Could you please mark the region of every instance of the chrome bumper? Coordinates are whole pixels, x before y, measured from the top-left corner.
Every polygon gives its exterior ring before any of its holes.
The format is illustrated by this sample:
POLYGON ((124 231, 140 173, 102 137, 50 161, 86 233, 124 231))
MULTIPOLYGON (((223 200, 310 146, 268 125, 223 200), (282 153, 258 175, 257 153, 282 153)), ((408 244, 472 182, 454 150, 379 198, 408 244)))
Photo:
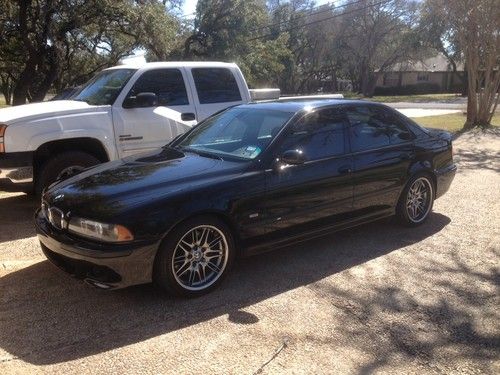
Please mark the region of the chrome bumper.
POLYGON ((33 166, 25 166, 27 167, 4 168, 0 168, 0 179, 6 179, 10 180, 13 184, 18 184, 33 183, 33 166))

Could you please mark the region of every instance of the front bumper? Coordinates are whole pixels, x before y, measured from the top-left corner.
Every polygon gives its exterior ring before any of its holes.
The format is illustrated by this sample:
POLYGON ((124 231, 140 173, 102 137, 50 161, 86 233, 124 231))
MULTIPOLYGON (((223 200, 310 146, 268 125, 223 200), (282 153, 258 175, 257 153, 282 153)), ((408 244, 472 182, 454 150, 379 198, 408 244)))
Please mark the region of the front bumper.
POLYGON ((437 182, 436 199, 443 195, 448 191, 453 180, 456 174, 457 168, 457 164, 452 164, 437 171, 436 174, 437 182))
POLYGON ((13 153, 6 153, 0 154, 0 190, 9 191, 23 191, 32 186, 33 180, 33 152, 15 152, 13 153))
POLYGON ((58 267, 77 278, 82 279, 95 286, 106 289, 119 288, 151 282, 154 260, 159 244, 100 244, 74 238, 63 232, 52 227, 45 218, 40 209, 35 214, 35 225, 37 234, 41 244, 42 250, 49 260, 58 267))

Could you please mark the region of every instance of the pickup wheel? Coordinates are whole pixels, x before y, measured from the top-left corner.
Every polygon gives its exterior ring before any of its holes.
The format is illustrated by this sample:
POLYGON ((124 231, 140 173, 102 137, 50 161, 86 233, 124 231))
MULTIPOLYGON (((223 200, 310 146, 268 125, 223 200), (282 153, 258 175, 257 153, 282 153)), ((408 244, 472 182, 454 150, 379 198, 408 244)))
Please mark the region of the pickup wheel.
POLYGON ((54 182, 59 179, 63 180, 81 172, 84 169, 101 163, 99 159, 87 153, 78 151, 74 151, 70 152, 66 152, 60 153, 47 160, 41 167, 35 185, 35 192, 38 196, 42 193, 43 189, 47 187, 54 182))

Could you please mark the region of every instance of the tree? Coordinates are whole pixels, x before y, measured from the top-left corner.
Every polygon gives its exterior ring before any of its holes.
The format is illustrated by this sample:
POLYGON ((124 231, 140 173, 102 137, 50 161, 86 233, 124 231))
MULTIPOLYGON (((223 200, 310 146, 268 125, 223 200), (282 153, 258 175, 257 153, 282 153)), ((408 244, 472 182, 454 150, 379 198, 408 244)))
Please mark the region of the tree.
POLYGON ((171 2, 151 0, 134 1, 130 0, 39 0, 0 0, 0 7, 3 11, 0 16, 0 87, 6 99, 12 97, 12 104, 23 104, 27 101, 42 101, 52 84, 60 87, 70 82, 80 83, 96 71, 108 66, 116 64, 121 58, 130 54, 138 48, 145 47, 163 59, 169 50, 168 40, 174 39, 177 25, 172 15, 167 12, 166 3, 170 6, 171 2))
POLYGON ((474 127, 489 125, 499 102, 500 74, 500 0, 456 0, 452 2, 441 0, 428 0, 428 3, 434 7, 442 20, 450 25, 449 34, 449 39, 458 41, 465 63, 467 74, 468 92, 467 119, 464 125, 464 129, 470 129, 474 127))
POLYGON ((261 31, 265 29, 269 22, 269 17, 265 1, 261 0, 198 0, 193 32, 186 38, 184 45, 183 58, 203 60, 210 59, 237 62, 244 73, 250 86, 259 86, 276 81, 283 68, 281 62, 288 54, 286 47, 287 36, 283 35, 273 38, 269 37, 261 38, 256 36, 261 31))
POLYGON ((422 3, 420 9, 419 32, 425 46, 443 54, 447 59, 451 67, 454 76, 458 76, 461 82, 462 94, 466 96, 467 86, 466 82, 467 80, 466 74, 457 70, 457 66, 459 62, 463 62, 463 55, 459 40, 456 34, 452 32, 452 26, 448 17, 443 17, 442 0, 436 1, 431 0, 422 3))
POLYGON ((351 67, 353 74, 357 76, 357 85, 364 96, 372 97, 376 83, 380 75, 398 63, 416 59, 420 54, 422 47, 416 28, 418 15, 416 2, 409 0, 349 0, 342 12, 342 49, 348 59, 348 63, 351 67))

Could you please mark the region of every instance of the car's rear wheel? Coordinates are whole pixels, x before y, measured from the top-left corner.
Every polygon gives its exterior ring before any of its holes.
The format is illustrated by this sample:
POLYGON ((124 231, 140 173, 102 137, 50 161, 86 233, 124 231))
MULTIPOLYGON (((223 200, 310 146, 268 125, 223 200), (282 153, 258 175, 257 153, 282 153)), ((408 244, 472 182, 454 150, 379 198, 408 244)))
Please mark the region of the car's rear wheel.
POLYGON ((434 190, 434 185, 430 177, 426 174, 419 174, 410 179, 401 196, 397 208, 397 216, 404 225, 411 226, 416 226, 422 224, 427 219, 432 208, 435 195, 434 190))
POLYGON ((64 152, 56 155, 43 164, 38 175, 35 187, 35 194, 40 195, 43 190, 57 180, 62 180, 79 173, 89 167, 99 164, 100 160, 93 156, 87 153, 79 151, 72 151, 68 152, 64 152))
POLYGON ((215 217, 209 216, 204 216, 191 219, 181 224, 172 231, 161 245, 155 261, 154 274, 154 282, 171 294, 178 296, 184 296, 193 297, 207 293, 217 286, 228 272, 233 262, 235 253, 233 237, 229 228, 224 222, 215 217))

